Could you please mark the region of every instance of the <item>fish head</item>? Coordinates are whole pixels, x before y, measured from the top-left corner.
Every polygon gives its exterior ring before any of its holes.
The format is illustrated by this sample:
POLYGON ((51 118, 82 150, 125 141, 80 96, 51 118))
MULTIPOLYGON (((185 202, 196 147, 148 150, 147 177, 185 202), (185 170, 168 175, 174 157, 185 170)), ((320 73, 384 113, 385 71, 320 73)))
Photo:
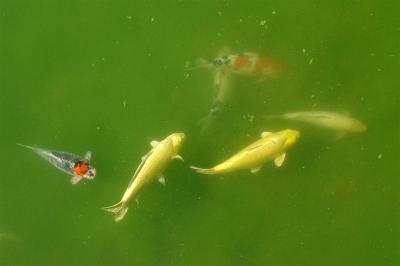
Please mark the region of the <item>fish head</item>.
POLYGON ((297 130, 290 129, 286 129, 286 130, 281 131, 281 134, 286 138, 285 145, 284 143, 285 148, 287 148, 293 145, 298 140, 300 136, 300 132, 297 130))
POLYGON ((176 153, 178 153, 185 139, 185 134, 183 133, 172 133, 168 138, 172 141, 172 145, 175 152, 176 153))
POLYGON ((89 165, 87 172, 83 175, 84 178, 89 179, 94 179, 96 174, 96 169, 89 165))

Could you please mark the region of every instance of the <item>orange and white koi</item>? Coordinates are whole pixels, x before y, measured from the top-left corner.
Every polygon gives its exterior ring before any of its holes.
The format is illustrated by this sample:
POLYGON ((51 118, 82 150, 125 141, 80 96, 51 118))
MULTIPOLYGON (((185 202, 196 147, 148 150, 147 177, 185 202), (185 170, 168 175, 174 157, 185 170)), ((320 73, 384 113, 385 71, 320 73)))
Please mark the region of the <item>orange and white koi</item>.
POLYGON ((17 144, 32 150, 40 156, 49 162, 54 166, 60 170, 72 176, 70 180, 72 184, 77 184, 82 178, 87 179, 95 179, 96 170, 89 163, 91 157, 91 153, 89 150, 82 159, 80 156, 70 153, 61 151, 48 150, 40 148, 33 147, 21 144, 17 144))
POLYGON ((199 59, 197 63, 198 66, 202 67, 223 69, 235 74, 251 76, 251 75, 258 76, 264 78, 270 77, 274 77, 281 73, 283 68, 282 64, 273 59, 268 57, 264 57, 254 53, 246 52, 247 53, 235 54, 227 54, 214 58, 213 60, 199 59))

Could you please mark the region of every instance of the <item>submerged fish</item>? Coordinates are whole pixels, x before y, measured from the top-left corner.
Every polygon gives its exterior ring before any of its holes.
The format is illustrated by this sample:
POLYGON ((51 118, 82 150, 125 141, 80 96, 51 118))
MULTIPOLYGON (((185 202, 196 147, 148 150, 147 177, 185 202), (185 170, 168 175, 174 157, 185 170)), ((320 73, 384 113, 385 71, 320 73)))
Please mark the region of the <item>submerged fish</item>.
POLYGON ((216 69, 214 73, 214 96, 212 101, 212 105, 207 115, 200 120, 201 130, 204 131, 208 129, 214 121, 218 119, 221 113, 223 112, 231 92, 231 75, 229 72, 222 69, 216 69))
POLYGON ((338 132, 338 137, 340 137, 347 133, 361 133, 367 131, 367 126, 362 122, 358 120, 348 116, 341 114, 331 112, 323 111, 312 111, 308 112, 296 112, 279 115, 269 115, 264 117, 267 119, 273 119, 278 118, 290 120, 294 120, 303 122, 322 127, 334 130, 338 132))
POLYGON ((120 202, 112 206, 102 208, 103 210, 111 212, 115 214, 115 221, 119 221, 123 219, 128 209, 128 204, 134 199, 141 188, 152 181, 158 179, 160 183, 165 184, 165 180, 163 173, 169 162, 173 159, 177 159, 184 160, 178 154, 185 138, 185 133, 174 133, 169 136, 160 142, 154 141, 151 142, 152 150, 142 158, 142 162, 136 170, 120 202))
POLYGON ((61 151, 48 150, 40 148, 33 147, 21 144, 17 144, 30 149, 49 162, 57 168, 62 171, 72 176, 70 180, 72 184, 77 184, 82 178, 87 179, 95 179, 96 170, 89 163, 91 157, 91 153, 89 150, 82 159, 80 156, 70 153, 61 151))
POLYGON ((192 166, 191 168, 202 174, 218 174, 231 172, 243 169, 250 169, 252 174, 259 171, 264 163, 270 160, 274 159, 275 165, 279 167, 281 166, 285 159, 287 149, 295 143, 300 135, 300 131, 288 129, 274 133, 270 132, 263 132, 261 135, 261 139, 251 144, 225 161, 209 169, 204 169, 192 166))
POLYGON ((258 76, 264 79, 270 77, 274 77, 281 73, 283 68, 281 64, 273 59, 266 57, 261 56, 255 53, 246 52, 245 53, 233 54, 227 54, 221 55, 211 60, 203 59, 199 59, 197 63, 198 66, 203 67, 217 69, 223 69, 232 73, 248 76, 258 76))

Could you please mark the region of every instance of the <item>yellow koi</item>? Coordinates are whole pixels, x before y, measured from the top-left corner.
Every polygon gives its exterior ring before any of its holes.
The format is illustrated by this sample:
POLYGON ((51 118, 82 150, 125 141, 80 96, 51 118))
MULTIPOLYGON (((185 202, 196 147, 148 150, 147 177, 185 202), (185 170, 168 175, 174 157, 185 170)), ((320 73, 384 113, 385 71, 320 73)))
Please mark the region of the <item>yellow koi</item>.
POLYGON ((261 139, 251 144, 225 161, 209 169, 204 169, 192 166, 191 168, 202 174, 218 174, 231 172, 244 169, 250 169, 252 174, 259 171, 264 163, 274 158, 275 165, 279 167, 282 165, 285 159, 287 149, 295 143, 300 136, 300 132, 296 130, 287 129, 276 133, 268 132, 263 132, 261 135, 261 139))
POLYGON ((152 150, 142 158, 142 162, 136 170, 120 202, 112 206, 101 208, 104 210, 115 214, 115 221, 119 221, 123 219, 128 209, 129 202, 133 200, 141 188, 154 180, 158 179, 160 183, 165 184, 165 179, 163 175, 163 172, 172 159, 177 159, 184 160, 178 154, 185 138, 185 133, 174 133, 169 136, 160 142, 154 141, 151 142, 152 150))

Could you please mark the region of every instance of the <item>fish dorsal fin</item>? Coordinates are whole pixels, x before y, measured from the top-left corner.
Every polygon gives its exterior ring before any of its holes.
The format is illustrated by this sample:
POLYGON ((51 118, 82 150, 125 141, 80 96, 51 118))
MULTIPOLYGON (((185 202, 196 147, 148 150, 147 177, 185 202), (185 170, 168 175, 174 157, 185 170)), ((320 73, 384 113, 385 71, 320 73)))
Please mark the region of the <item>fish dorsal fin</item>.
POLYGON ((154 140, 150 142, 151 147, 153 147, 153 148, 157 146, 159 143, 159 141, 154 140))
POLYGON ((84 154, 84 159, 88 161, 90 161, 91 157, 91 151, 87 151, 85 155, 84 154))
POLYGON ((270 132, 262 132, 261 135, 262 138, 266 137, 274 133, 270 132))
POLYGON ((277 167, 281 167, 281 166, 283 163, 285 159, 286 153, 282 153, 282 154, 275 158, 274 162, 277 167))

